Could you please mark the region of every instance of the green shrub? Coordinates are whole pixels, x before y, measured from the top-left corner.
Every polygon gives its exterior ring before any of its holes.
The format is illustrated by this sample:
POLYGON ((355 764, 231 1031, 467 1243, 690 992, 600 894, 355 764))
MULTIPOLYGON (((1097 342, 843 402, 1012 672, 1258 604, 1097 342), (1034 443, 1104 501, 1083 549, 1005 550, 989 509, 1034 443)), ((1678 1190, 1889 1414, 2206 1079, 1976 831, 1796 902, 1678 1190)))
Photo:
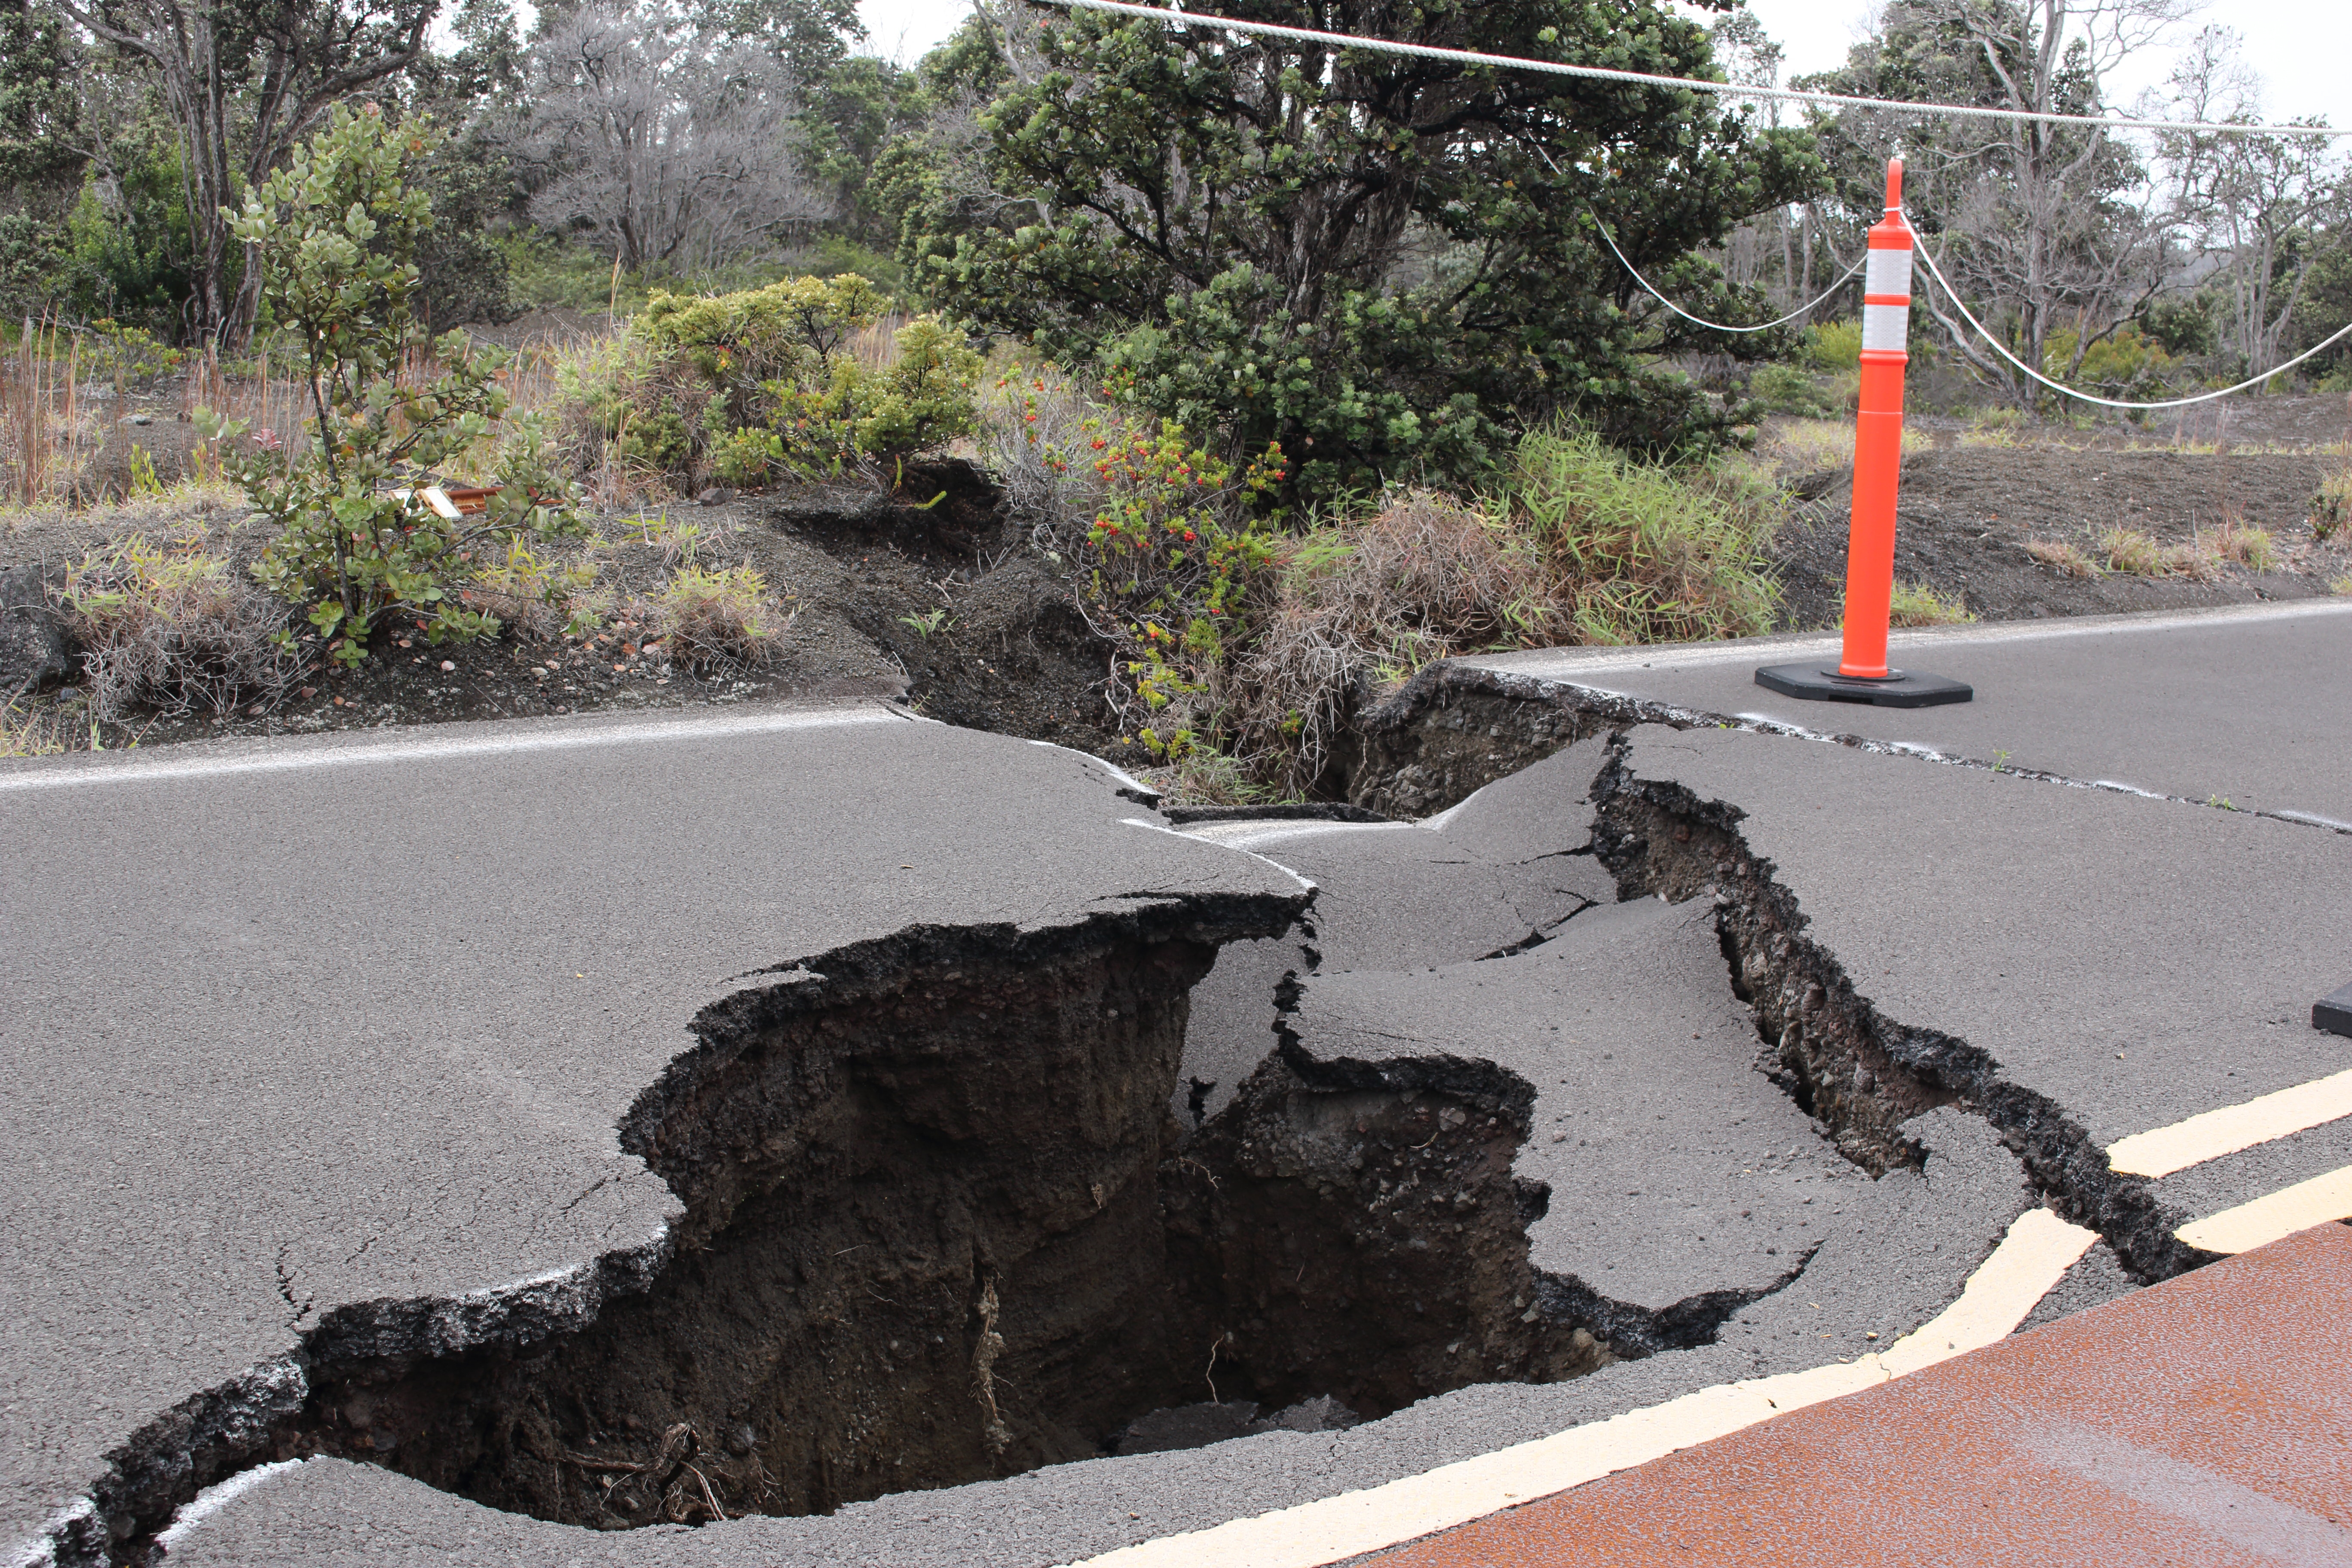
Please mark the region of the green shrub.
POLYGON ((2175 356, 2200 356, 2212 353, 2218 345, 2218 329, 2208 300, 2201 296, 2188 298, 2174 296, 2156 302, 2141 317, 2147 335, 2162 350, 2175 356))
POLYGON ((763 484, 772 471, 782 467, 787 458, 782 440, 773 430, 743 428, 720 437, 709 450, 712 475, 728 485, 747 488, 763 484))
POLYGON ((1230 661, 1250 636, 1247 611, 1275 557, 1276 542, 1263 521, 1249 515, 1249 499, 1264 495, 1288 477, 1281 447, 1272 445, 1241 474, 1192 442, 1181 425, 1111 417, 1095 423, 1087 445, 1104 491, 1101 509, 1076 548, 1079 602, 1089 622, 1116 649, 1112 696, 1130 736, 1163 762, 1215 743, 1230 661))
MULTIPOLYGON (((59 289, 74 314, 139 323, 161 336, 173 335, 183 328, 183 307, 192 296, 191 242, 178 142, 150 130, 134 136, 118 153, 110 201, 102 199, 94 175, 66 218, 59 289)), ((231 293, 241 286, 245 258, 240 247, 231 248, 221 287, 231 293)))
POLYGON ((2128 324, 2085 350, 2080 366, 2072 364, 2080 335, 2071 328, 2052 332, 2045 346, 2042 373, 2059 380, 2072 374, 2074 384, 2109 395, 2123 397, 2147 396, 2163 391, 2175 363, 2161 342, 2128 324))
POLYGON ((1808 331, 1807 354, 1814 368, 1829 371, 1847 370, 1858 364, 1862 343, 1862 325, 1858 320, 1813 324, 1808 331))
POLYGON ((2311 502, 2312 511, 2310 521, 2315 538, 2321 542, 2327 542, 2352 521, 2352 465, 2347 465, 2324 474, 2311 502))
POLYGON ((1835 405, 1811 374, 1796 366, 1769 363, 1758 367, 1749 379, 1748 395, 1765 411, 1816 418, 1832 413, 1835 405))
POLYGON ((330 123, 247 200, 232 227, 263 269, 262 302, 302 354, 304 385, 312 412, 307 439, 240 441, 247 426, 199 410, 205 437, 226 449, 222 467, 279 531, 252 569, 263 586, 301 605, 335 659, 351 666, 365 659, 368 641, 387 616, 410 616, 434 643, 495 633, 498 618, 459 601, 478 550, 582 531, 548 434, 530 417, 513 421, 495 456, 499 489, 478 521, 443 519, 411 496, 414 477, 488 442, 509 404, 497 375, 508 362, 501 351, 474 348, 457 331, 431 344, 411 313, 420 273, 409 258, 430 222, 430 203, 410 180, 435 139, 425 126, 389 127, 372 106, 335 109, 330 123))
POLYGON ((845 274, 829 279, 793 279, 740 293, 696 298, 656 293, 620 344, 572 372, 567 390, 630 463, 692 479, 706 471, 738 486, 757 486, 782 473, 832 473, 858 459, 899 457, 936 447, 975 428, 973 389, 982 368, 979 356, 937 317, 919 317, 897 329, 887 358, 869 335, 889 303, 885 296, 862 276, 845 274))
POLYGON ((82 344, 80 375, 89 381, 113 380, 121 385, 146 389, 160 377, 178 369, 186 358, 186 352, 161 343, 145 329, 119 323, 108 317, 90 321, 82 344))

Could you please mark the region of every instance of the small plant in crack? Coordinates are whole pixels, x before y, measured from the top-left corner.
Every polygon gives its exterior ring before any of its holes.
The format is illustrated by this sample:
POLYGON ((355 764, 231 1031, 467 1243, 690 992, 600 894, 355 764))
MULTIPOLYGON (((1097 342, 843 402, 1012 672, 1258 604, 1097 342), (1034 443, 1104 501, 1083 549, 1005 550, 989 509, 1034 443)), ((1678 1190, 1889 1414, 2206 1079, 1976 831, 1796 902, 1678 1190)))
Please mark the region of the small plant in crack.
POLYGON ((2231 798, 2210 794, 2206 804, 2210 806, 2227 811, 2236 811, 2240 809, 2234 805, 2233 802, 2231 798))
POLYGON ((2011 752, 2005 750, 1996 750, 1993 753, 1992 771, 1997 773, 2008 773, 2011 752))

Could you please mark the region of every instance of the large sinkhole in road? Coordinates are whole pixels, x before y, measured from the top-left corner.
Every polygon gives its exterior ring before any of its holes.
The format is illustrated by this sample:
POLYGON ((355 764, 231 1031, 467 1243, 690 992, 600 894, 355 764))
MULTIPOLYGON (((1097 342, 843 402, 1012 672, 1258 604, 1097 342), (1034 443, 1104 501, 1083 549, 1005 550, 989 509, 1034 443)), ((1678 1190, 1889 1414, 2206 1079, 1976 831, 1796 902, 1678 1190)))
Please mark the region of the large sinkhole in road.
POLYGON ((1116 937, 1021 953, 961 951, 947 932, 924 953, 826 965, 824 1005, 768 1007, 723 1045, 683 1060, 624 1127, 624 1137, 687 1203, 673 1259, 648 1291, 610 1304, 592 1327, 528 1345, 319 1365, 305 1410, 277 1435, 279 1456, 322 1453, 371 1461, 497 1508, 607 1530, 747 1512, 821 1513, 855 1500, 1248 1430, 1250 1406, 1294 1426, 1346 1425, 1474 1382, 1561 1380, 1611 1359, 1586 1330, 1537 1312, 1525 1229, 1543 1194, 1514 1188, 1511 1161, 1527 1131, 1525 1087, 1472 1068, 1444 1086, 1396 1091, 1307 1083, 1276 1057, 1224 1112, 1186 1140, 1171 1112, 1192 987, 1215 957, 1207 942, 1116 937))

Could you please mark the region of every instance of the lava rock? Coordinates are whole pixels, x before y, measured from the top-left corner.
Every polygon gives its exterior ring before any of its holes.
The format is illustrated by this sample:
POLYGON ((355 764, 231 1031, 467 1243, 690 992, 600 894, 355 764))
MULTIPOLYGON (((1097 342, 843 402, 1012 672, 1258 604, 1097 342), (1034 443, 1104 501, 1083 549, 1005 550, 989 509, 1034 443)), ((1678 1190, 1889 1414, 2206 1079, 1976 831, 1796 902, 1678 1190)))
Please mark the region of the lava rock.
POLYGON ((48 597, 48 582, 40 567, 26 564, 0 571, 0 697, 48 689, 72 679, 76 671, 73 645, 48 597))

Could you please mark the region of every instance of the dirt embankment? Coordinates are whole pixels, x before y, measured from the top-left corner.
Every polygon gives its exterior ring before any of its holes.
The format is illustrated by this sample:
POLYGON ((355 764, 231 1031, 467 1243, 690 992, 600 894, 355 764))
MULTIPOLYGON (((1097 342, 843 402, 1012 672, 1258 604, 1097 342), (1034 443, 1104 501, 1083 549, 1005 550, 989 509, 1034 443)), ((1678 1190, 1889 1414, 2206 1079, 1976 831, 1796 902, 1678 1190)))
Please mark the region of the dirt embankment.
MULTIPOLYGON (((387 633, 355 671, 331 666, 316 641, 304 644, 301 672, 276 700, 247 700, 231 714, 139 711, 103 731, 107 745, 796 698, 889 695, 940 721, 1121 755, 1103 689, 1111 653, 1079 614, 1066 564, 1036 545, 980 471, 953 459, 908 466, 891 488, 855 479, 598 518, 589 550, 611 612, 596 628, 567 637, 552 623, 468 647, 430 647, 420 636, 387 633), (636 609, 685 564, 756 567, 773 592, 782 630, 763 658, 696 666, 646 652, 655 629, 636 609)), ((2126 447, 2095 434, 2079 441, 1982 445, 2008 434, 1937 429, 1938 446, 1905 462, 1895 572, 1989 621, 2200 606, 2326 595, 2352 577, 2352 529, 2323 543, 2308 521, 2322 476, 2346 460, 2334 447, 2224 452, 2126 447), (2130 529, 2175 559, 2161 576, 2105 569, 2108 531, 2130 529), (2266 566, 2189 548, 2231 529, 2268 531, 2266 566), (2068 544, 2101 569, 2078 574, 2034 558, 2027 544, 2068 544)), ((109 536, 139 531, 156 543, 191 536, 243 567, 266 542, 231 491, 214 489, 93 510, 17 513, 0 538, 0 566, 32 564, 50 575, 109 536)), ((1794 479, 1799 500, 1776 539, 1772 560, 1784 589, 1783 630, 1833 627, 1842 609, 1851 483, 1845 469, 1830 468, 1794 479)), ((2315 421, 2341 417, 2333 399, 2284 400, 2315 421)), ((59 722, 62 732, 87 738, 88 723, 59 722)), ((1417 784, 1388 803, 1406 809, 1417 784)))
MULTIPOLYGON (((943 721, 1100 751, 1113 743, 1100 691, 1109 656, 1078 613, 1063 568, 1024 543, 994 489, 968 464, 953 460, 906 468, 894 491, 862 484, 811 486, 595 519, 587 551, 612 611, 598 627, 577 635, 513 624, 497 639, 435 647, 412 629, 386 627, 356 669, 336 667, 315 638, 303 642, 300 672, 277 700, 248 700, 231 714, 139 712, 105 730, 108 745, 370 728, 402 724, 803 698, 888 695, 943 721), (645 651, 655 628, 635 610, 685 564, 755 567, 775 596, 780 634, 762 658, 697 665, 645 651)), ((145 502, 106 512, 23 513, 0 541, 0 563, 39 567, 50 580, 112 533, 142 532, 153 543, 194 538, 243 570, 267 541, 226 492, 145 502)))
MULTIPOLYGON (((1903 464, 1895 575, 1959 599, 1980 618, 2004 620, 2221 605, 2322 595, 2352 569, 2352 547, 2315 541, 2309 521, 2325 459, 2315 454, 2216 454, 2020 447, 1945 448, 1915 454, 1903 464), (2104 564, 2103 535, 2116 528, 2137 531, 2168 548, 2211 536, 2224 525, 2270 531, 2274 559, 2273 571, 2214 562, 2200 575, 2146 576, 2114 571, 2079 577, 2037 561, 2025 551, 2028 541, 2071 543, 2104 564)), ((1841 613, 1852 492, 1850 474, 1840 470, 1799 480, 1800 494, 1811 493, 1780 533, 1775 554, 1786 595, 1783 629, 1807 630, 1836 626, 1841 613)))

